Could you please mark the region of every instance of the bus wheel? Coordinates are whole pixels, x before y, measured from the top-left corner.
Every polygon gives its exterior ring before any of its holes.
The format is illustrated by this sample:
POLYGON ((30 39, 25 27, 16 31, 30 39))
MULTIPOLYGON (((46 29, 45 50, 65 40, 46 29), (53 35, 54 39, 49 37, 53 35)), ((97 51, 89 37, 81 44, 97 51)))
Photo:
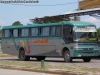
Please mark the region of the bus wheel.
POLYGON ((72 58, 70 57, 70 53, 67 49, 64 53, 64 61, 67 62, 72 62, 72 58))
POLYGON ((45 60, 46 57, 44 56, 39 56, 34 58, 38 59, 36 60, 38 61, 45 60))
POLYGON ((83 61, 86 62, 90 62, 91 60, 91 58, 87 57, 89 58, 83 58, 83 61))
POLYGON ((26 61, 30 60, 30 56, 26 56, 25 53, 24 49, 23 51, 22 49, 20 52, 20 59, 24 61, 26 61))

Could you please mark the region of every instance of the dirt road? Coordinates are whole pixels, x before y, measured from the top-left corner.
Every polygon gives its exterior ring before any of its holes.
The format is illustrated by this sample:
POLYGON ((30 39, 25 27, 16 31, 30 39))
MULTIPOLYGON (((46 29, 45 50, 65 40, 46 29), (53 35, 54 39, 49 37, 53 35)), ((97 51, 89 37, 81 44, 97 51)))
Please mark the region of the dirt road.
POLYGON ((43 73, 31 72, 25 71, 13 70, 4 69, 0 69, 0 75, 55 75, 53 74, 49 74, 43 73))
MULTIPOLYGON (((91 62, 85 62, 81 59, 74 59, 73 62, 69 63, 65 63, 63 59, 64 58, 46 58, 45 61, 45 63, 48 63, 52 65, 66 65, 67 66, 72 65, 70 66, 75 65, 86 67, 95 68, 100 68, 100 59, 92 59, 91 62)), ((0 57, 0 60, 12 60, 17 61, 20 60, 16 57, 0 57)), ((36 62, 40 62, 41 61, 37 61, 34 57, 34 59, 29 59, 31 60, 27 62, 34 62, 32 63, 36 62)))

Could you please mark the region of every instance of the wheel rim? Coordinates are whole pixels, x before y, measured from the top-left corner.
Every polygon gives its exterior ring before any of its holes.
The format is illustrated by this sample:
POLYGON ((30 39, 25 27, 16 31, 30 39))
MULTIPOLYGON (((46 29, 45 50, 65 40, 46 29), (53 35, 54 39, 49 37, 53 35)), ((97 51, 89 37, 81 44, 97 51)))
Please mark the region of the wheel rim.
POLYGON ((69 54, 66 54, 65 57, 68 61, 69 58, 69 54))

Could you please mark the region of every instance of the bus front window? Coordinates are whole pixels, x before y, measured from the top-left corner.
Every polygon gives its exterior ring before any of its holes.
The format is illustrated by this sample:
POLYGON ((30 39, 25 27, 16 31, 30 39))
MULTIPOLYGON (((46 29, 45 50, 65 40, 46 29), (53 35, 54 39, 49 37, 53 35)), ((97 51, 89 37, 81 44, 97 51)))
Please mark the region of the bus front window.
POLYGON ((98 41, 97 36, 97 32, 89 32, 88 35, 88 40, 93 41, 91 40, 95 41, 98 41))
POLYGON ((75 32, 74 35, 74 41, 97 41, 97 32, 75 32))

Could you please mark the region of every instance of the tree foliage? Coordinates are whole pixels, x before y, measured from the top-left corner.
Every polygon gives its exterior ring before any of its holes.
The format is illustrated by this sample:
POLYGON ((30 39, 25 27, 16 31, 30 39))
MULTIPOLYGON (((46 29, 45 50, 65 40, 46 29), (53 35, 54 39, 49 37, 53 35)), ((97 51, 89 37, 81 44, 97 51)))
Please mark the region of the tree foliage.
POLYGON ((12 26, 18 26, 22 25, 20 21, 17 21, 13 23, 12 26))
POLYGON ((98 36, 100 39, 100 28, 97 29, 98 36))
POLYGON ((48 17, 50 16, 46 16, 42 18, 36 18, 38 17, 34 18, 32 22, 36 24, 49 23, 51 23, 63 21, 69 21, 71 19, 68 17, 58 16, 48 17))

